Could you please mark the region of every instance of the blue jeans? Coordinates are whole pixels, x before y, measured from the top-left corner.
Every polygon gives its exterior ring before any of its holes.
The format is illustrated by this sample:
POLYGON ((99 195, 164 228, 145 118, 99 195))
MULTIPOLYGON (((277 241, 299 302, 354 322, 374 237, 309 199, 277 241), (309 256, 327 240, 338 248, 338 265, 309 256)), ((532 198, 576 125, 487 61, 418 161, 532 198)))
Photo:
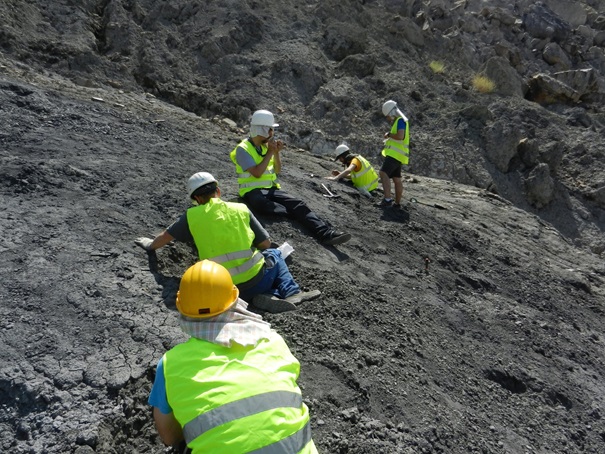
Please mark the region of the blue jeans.
POLYGON ((281 250, 270 248, 262 251, 265 261, 264 274, 262 279, 253 287, 240 292, 240 298, 246 301, 250 302, 254 296, 263 293, 272 294, 282 299, 286 298, 300 292, 300 287, 295 281, 289 270, 287 265, 281 255, 281 250))

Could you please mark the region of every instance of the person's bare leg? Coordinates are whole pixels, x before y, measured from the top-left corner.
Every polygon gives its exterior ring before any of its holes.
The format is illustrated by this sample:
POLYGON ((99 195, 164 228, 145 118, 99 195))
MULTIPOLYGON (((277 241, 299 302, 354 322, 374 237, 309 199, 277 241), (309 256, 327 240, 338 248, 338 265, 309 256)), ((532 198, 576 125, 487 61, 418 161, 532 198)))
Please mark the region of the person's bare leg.
POLYGON ((391 197, 391 189, 390 180, 386 173, 381 170, 379 174, 383 188, 383 192, 385 200, 386 199, 390 199, 391 197))
POLYGON ((403 193, 403 189, 402 178, 393 178, 395 191, 395 204, 401 204, 402 195, 403 193))

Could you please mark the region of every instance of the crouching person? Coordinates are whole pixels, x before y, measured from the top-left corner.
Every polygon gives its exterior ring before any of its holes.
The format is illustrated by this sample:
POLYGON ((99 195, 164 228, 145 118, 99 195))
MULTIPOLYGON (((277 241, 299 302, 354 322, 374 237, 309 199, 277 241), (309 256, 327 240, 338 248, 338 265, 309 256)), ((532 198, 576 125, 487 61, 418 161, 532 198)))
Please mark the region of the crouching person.
POLYGON ((312 441, 308 409, 302 401, 301 391, 297 384, 300 366, 283 339, 261 316, 248 311, 246 302, 238 298, 239 292, 227 270, 217 263, 205 260, 192 265, 182 276, 176 303, 181 327, 190 339, 166 352, 158 364, 154 383, 149 399, 158 433, 166 445, 175 446, 184 440, 192 453, 232 454, 253 452, 298 453, 312 454, 318 451, 312 441))

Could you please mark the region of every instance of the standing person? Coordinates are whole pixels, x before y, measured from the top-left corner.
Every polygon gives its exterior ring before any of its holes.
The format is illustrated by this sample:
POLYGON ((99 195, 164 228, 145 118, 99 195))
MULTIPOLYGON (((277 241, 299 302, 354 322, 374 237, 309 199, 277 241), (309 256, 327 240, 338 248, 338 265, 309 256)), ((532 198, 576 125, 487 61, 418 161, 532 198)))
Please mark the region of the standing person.
POLYGON ((283 339, 262 317, 247 310, 247 303, 238 298, 238 288, 233 285, 229 272, 219 264, 205 260, 195 264, 186 271, 182 277, 176 302, 181 329, 191 338, 165 353, 158 363, 154 382, 148 401, 153 408, 153 417, 159 436, 166 445, 175 446, 184 441, 192 453, 232 454, 257 452, 318 454, 311 436, 309 412, 297 383, 300 366, 283 339))
POLYGON ((175 239, 183 242, 194 241, 200 260, 207 259, 220 263, 228 269, 243 298, 259 308, 268 312, 277 313, 297 309, 296 304, 318 297, 321 291, 301 292, 299 286, 294 280, 283 258, 279 249, 270 248, 271 242, 267 233, 245 204, 226 202, 220 199, 221 191, 215 178, 207 172, 198 172, 190 177, 187 184, 189 195, 196 205, 191 208, 169 227, 153 239, 144 237, 136 238, 135 243, 148 251, 159 249, 175 239))
POLYGON ((280 125, 275 123, 274 115, 266 110, 257 110, 252 116, 250 124, 250 136, 240 142, 230 154, 231 160, 235 163, 239 189, 239 194, 253 211, 261 214, 282 215, 291 216, 305 226, 323 245, 337 245, 348 241, 352 236, 348 233, 338 231, 316 215, 303 201, 292 196, 281 190, 277 175, 281 172, 281 158, 280 153, 285 144, 280 140, 273 140, 274 129, 280 125))
POLYGON ((341 144, 335 150, 337 154, 334 160, 342 163, 345 168, 343 171, 333 171, 333 176, 327 178, 333 180, 338 180, 349 177, 357 190, 363 195, 369 198, 372 198, 371 192, 377 188, 378 184, 378 177, 376 172, 370 162, 361 155, 352 155, 349 148, 346 144, 341 144))
POLYGON ((391 124, 391 130, 384 135, 385 139, 384 147, 381 153, 385 158, 379 173, 383 188, 384 197, 379 206, 385 207, 392 206, 396 208, 401 208, 401 200, 403 192, 403 188, 401 176, 401 168, 402 164, 408 165, 409 159, 409 122, 407 118, 399 109, 395 101, 389 100, 382 105, 382 112, 386 117, 387 121, 391 124), (391 196, 391 190, 390 179, 394 181, 395 197, 394 202, 391 196))

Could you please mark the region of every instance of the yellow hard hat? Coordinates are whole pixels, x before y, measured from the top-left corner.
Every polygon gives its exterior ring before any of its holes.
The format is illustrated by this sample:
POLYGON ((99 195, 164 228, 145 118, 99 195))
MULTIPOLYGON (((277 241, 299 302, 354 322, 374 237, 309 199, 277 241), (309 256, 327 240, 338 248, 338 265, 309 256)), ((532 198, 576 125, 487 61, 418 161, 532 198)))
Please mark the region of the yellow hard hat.
POLYGON ((204 260, 196 263, 186 270, 181 280, 176 300, 176 306, 179 312, 187 317, 198 318, 206 318, 215 316, 226 311, 236 303, 239 295, 239 290, 233 283, 231 276, 228 270, 220 264, 208 260, 204 260))

